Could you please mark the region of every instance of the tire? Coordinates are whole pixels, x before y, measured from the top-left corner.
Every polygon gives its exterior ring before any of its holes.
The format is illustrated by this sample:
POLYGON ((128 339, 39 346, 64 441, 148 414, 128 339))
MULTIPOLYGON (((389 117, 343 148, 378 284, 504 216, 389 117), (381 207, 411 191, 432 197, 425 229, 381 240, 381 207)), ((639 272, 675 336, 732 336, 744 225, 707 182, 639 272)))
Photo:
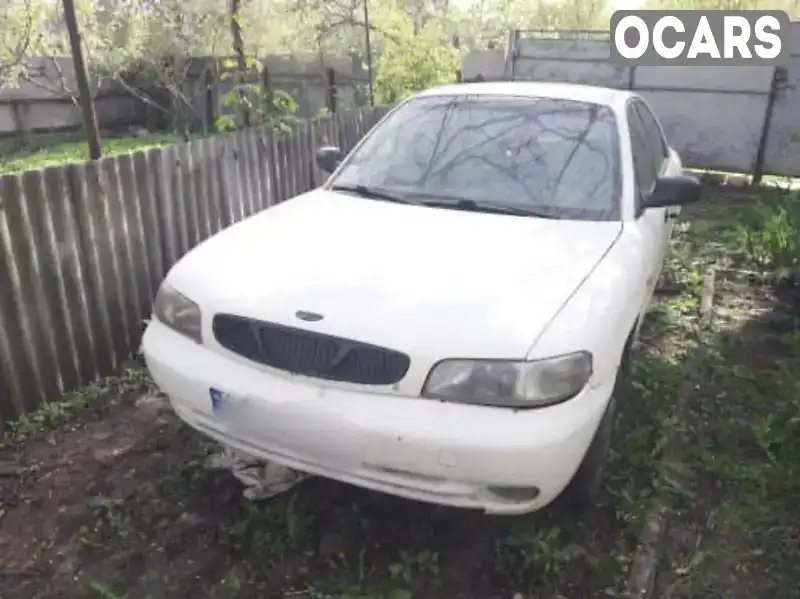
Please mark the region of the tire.
POLYGON ((614 427, 616 398, 612 395, 591 443, 577 471, 557 502, 567 509, 581 511, 593 506, 602 488, 604 475, 614 427))

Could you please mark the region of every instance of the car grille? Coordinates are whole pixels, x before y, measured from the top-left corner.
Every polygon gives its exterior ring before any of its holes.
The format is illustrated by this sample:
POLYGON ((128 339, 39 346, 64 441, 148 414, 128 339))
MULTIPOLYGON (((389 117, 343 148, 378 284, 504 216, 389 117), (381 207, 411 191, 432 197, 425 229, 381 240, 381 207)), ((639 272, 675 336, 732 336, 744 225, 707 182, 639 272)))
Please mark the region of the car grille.
POLYGON ((410 365, 409 357, 403 353, 364 343, 228 314, 216 314, 213 320, 213 332, 218 343, 227 349, 250 360, 278 369, 297 374, 329 380, 369 385, 388 385, 396 383, 404 377, 410 365))

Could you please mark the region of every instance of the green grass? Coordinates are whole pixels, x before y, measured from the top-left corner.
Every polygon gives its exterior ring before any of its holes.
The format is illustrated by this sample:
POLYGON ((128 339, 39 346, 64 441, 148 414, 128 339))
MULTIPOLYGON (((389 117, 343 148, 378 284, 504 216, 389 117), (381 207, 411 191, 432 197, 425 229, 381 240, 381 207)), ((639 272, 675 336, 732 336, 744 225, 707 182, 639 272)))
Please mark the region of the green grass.
POLYGON ((104 378, 75 391, 64 394, 61 398, 46 402, 34 410, 22 415, 16 420, 8 422, 0 432, 0 451, 8 447, 21 444, 40 433, 57 428, 72 421, 94 409, 105 409, 113 406, 120 397, 132 392, 143 392, 153 388, 149 375, 141 367, 136 366, 129 368, 125 368, 117 375, 104 378))
POLYGON ((694 218, 685 224, 683 250, 696 259, 705 256, 719 266, 716 289, 715 313, 711 330, 705 332, 695 353, 700 365, 682 428, 687 432, 683 468, 690 493, 676 503, 678 517, 671 527, 673 541, 667 555, 662 594, 678 599, 711 599, 733 597, 800 597, 795 582, 800 576, 800 527, 795 514, 800 497, 800 332, 784 313, 781 327, 774 327, 775 317, 786 310, 780 289, 772 285, 773 280, 785 281, 800 259, 797 233, 800 228, 800 196, 763 188, 748 198, 723 199, 694 208, 694 218), (751 273, 774 275, 754 282, 751 273))
MULTIPOLYGON (((20 172, 41 169, 47 167, 82 162, 88 160, 88 147, 86 142, 73 135, 48 135, 37 138, 25 145, 15 144, 10 142, 0 145, 0 174, 20 172)), ((177 136, 165 134, 155 134, 145 137, 109 137, 102 140, 102 156, 106 157, 175 144, 181 141, 177 136)))

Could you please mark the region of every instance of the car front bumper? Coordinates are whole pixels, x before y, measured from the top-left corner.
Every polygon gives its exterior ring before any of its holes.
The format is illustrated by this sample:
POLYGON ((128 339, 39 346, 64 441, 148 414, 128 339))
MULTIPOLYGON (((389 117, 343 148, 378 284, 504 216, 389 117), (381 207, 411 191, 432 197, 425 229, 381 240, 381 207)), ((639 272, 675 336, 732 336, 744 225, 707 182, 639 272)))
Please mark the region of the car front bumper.
POLYGON ((518 411, 347 389, 320 381, 286 375, 201 346, 153 319, 145 332, 142 349, 153 379, 168 396, 177 415, 189 425, 220 442, 247 453, 301 471, 401 497, 457 507, 481 509, 492 514, 519 514, 538 510, 553 501, 568 484, 580 464, 601 419, 613 389, 613 381, 591 384, 573 399, 547 408, 518 411), (494 487, 539 489, 535 498, 513 499, 490 490, 494 487), (213 410, 210 389, 220 390, 224 399, 213 410))

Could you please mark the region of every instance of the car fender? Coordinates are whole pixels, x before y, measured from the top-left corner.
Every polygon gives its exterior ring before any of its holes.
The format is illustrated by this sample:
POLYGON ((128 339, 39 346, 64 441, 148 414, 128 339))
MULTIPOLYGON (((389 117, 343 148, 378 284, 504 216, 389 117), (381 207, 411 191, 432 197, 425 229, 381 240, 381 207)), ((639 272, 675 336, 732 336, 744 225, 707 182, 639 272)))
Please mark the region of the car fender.
POLYGON ((627 340, 636 325, 643 299, 641 295, 649 271, 634 237, 623 234, 611 250, 572 296, 533 344, 526 357, 530 360, 544 359, 579 351, 589 351, 593 356, 593 380, 595 384, 601 384, 616 376, 627 340))

